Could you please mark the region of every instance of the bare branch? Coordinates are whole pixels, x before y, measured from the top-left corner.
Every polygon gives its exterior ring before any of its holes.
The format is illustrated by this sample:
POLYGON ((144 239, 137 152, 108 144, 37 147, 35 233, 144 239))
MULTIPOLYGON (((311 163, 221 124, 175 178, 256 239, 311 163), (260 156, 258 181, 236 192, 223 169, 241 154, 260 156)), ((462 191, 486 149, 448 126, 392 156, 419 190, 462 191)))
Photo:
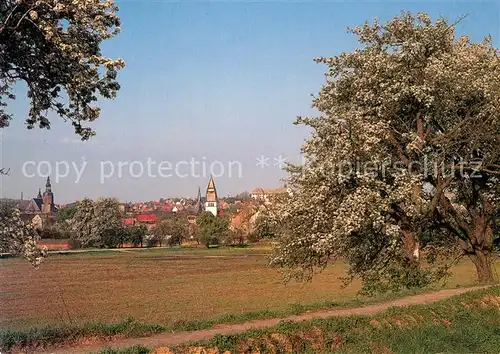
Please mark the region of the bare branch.
POLYGON ((10 167, 9 169, 1 168, 0 169, 0 175, 9 175, 10 171, 10 167))

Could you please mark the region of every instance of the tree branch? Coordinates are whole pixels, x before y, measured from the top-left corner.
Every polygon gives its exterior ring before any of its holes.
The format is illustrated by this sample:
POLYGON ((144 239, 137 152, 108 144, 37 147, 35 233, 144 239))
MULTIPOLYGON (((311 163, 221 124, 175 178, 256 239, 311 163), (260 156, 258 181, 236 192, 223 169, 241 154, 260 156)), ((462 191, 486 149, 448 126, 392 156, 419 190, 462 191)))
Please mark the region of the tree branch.
POLYGON ((407 165, 409 164, 409 160, 407 156, 404 153, 401 147, 401 145, 393 135, 394 134, 390 134, 389 136, 389 140, 395 149, 397 150, 398 156, 401 161, 402 162, 407 165))
POLYGON ((9 169, 1 168, 0 169, 0 175, 9 175, 10 171, 10 167, 9 169))

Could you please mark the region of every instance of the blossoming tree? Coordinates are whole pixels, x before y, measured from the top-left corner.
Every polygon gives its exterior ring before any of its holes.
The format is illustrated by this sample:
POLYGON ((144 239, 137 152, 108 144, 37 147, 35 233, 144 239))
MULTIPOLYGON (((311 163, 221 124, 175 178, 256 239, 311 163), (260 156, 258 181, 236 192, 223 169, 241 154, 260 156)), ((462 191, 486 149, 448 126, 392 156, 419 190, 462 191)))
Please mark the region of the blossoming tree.
POLYGON ((20 216, 19 211, 14 203, 2 202, 0 205, 0 253, 8 253, 16 255, 20 255, 24 257, 32 263, 36 267, 41 263, 46 253, 47 250, 37 247, 36 242, 38 238, 38 235, 33 225, 24 223, 20 216))
POLYGON ((467 255, 475 265, 479 281, 486 282, 493 280, 491 260, 494 236, 493 228, 500 195, 498 179, 500 172, 500 70, 499 53, 489 37, 480 43, 472 43, 468 37, 455 38, 454 25, 443 19, 431 20, 427 14, 403 14, 382 25, 376 21, 348 30, 358 37, 361 46, 352 52, 315 60, 328 66, 327 80, 312 103, 321 116, 300 118, 295 122, 312 128, 312 135, 302 148, 305 164, 288 166, 291 196, 277 206, 281 240, 272 263, 298 271, 297 275, 311 275, 314 269, 324 267, 331 258, 344 258, 349 265, 349 276, 361 276, 366 287, 377 286, 384 289, 422 286, 442 277, 453 261, 452 255, 467 255), (444 256, 440 266, 422 268, 420 264, 423 254, 431 264, 440 256, 444 256))
POLYGON ((50 128, 50 123, 46 115, 51 110, 72 123, 76 133, 84 140, 95 134, 90 127, 85 127, 84 123, 93 121, 99 117, 100 111, 94 104, 97 100, 97 95, 106 98, 114 98, 120 86, 116 80, 118 70, 124 66, 123 60, 107 58, 101 55, 100 46, 103 40, 111 38, 119 32, 120 21, 116 13, 117 9, 112 0, 99 1, 77 0, 5 0, 0 3, 0 99, 0 127, 6 126, 12 116, 6 110, 8 99, 14 99, 13 86, 19 82, 25 83, 30 104, 26 126, 30 129, 37 125, 42 128, 50 128))
MULTIPOLYGON (((8 102, 15 99, 14 88, 18 91, 25 86, 30 106, 26 121, 29 130, 38 125, 41 128, 50 128, 49 111, 54 112, 65 120, 71 122, 77 135, 85 140, 95 134, 93 130, 84 124, 99 118, 100 110, 95 103, 99 97, 106 98, 114 98, 120 87, 116 79, 118 70, 124 67, 124 60, 107 58, 101 54, 100 46, 104 40, 114 37, 120 30, 120 20, 116 13, 117 9, 112 0, 97 1, 79 0, 1 0, 0 5, 0 128, 7 127, 13 115, 8 112, 8 102)), ((34 235, 24 226, 19 218, 19 210, 11 209, 12 215, 1 215, 0 252, 9 252, 20 253, 35 263, 39 263, 39 255, 34 249, 36 241, 34 235)), ((0 175, 8 174, 8 169, 0 167, 0 175)))
POLYGON ((95 202, 89 199, 85 199, 78 202, 75 206, 75 213, 69 224, 71 232, 75 235, 75 239, 79 241, 83 247, 96 246, 103 246, 103 236, 106 232, 118 230, 122 227, 122 220, 120 212, 119 203, 115 198, 102 198, 95 202))

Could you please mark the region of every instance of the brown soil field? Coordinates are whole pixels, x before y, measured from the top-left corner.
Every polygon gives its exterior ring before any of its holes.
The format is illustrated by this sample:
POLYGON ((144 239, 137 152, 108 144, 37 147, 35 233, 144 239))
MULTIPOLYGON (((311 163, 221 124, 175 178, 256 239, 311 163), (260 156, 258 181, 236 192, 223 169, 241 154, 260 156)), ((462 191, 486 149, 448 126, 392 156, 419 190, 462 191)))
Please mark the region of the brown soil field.
MULTIPOLYGON (((130 251, 113 253, 77 254, 49 257, 38 270, 33 269, 22 259, 0 259, 0 327, 17 329, 50 324, 65 324, 95 321, 115 322, 131 316, 140 321, 167 325, 178 321, 209 318, 229 313, 235 314, 266 309, 284 310, 297 303, 338 302, 354 299, 360 284, 354 283, 343 290, 338 278, 344 275, 345 265, 340 263, 331 265, 308 283, 292 282, 284 285, 282 275, 275 269, 267 268, 267 256, 254 254, 252 250, 229 252, 213 250, 178 252, 157 249, 152 251, 130 251)), ((475 268, 468 262, 463 262, 455 270, 455 274, 447 285, 452 287, 475 282, 475 268)))
MULTIPOLYGON (((206 330, 165 333, 139 338, 129 338, 112 340, 89 342, 58 348, 51 348, 47 353, 54 354, 87 353, 99 351, 103 346, 115 349, 123 349, 135 346, 144 346, 150 348, 157 348, 153 354, 171 354, 175 353, 169 348, 163 346, 176 346, 195 341, 206 341, 218 334, 226 335, 243 333, 249 330, 277 326, 281 321, 294 322, 299 322, 322 318, 343 317, 357 315, 373 315, 386 311, 394 306, 401 307, 412 305, 428 304, 471 291, 481 289, 481 287, 474 287, 470 288, 448 289, 435 292, 405 297, 395 300, 356 308, 321 310, 299 315, 263 320, 257 320, 238 324, 218 325, 211 329, 206 330)), ((303 332, 299 336, 302 341, 298 343, 287 335, 280 333, 275 333, 254 338, 247 338, 240 340, 238 353, 258 353, 262 351, 254 345, 266 347, 268 353, 276 353, 276 345, 279 344, 283 347, 284 342, 272 344, 273 340, 281 337, 290 344, 288 349, 281 351, 287 353, 299 353, 304 342, 311 342, 313 349, 317 352, 325 352, 325 334, 318 328, 313 328, 308 332, 303 332)), ((386 315, 383 321, 373 320, 369 322, 371 326, 378 329, 385 327, 393 328, 410 328, 417 325, 417 320, 410 315, 399 317, 386 315)), ((215 347, 192 347, 188 346, 174 352, 187 354, 216 353, 222 353, 215 347)), ((500 297, 488 295, 481 299, 477 299, 475 303, 483 307, 492 306, 496 308, 500 307, 500 297)), ((425 321, 431 319, 437 324, 450 325, 446 318, 437 318, 436 314, 431 311, 426 318, 420 316, 418 320, 425 321)), ((464 304, 465 309, 474 304, 464 304)), ((332 347, 332 352, 341 349, 332 347)), ((457 311, 450 308, 449 312, 457 311)))

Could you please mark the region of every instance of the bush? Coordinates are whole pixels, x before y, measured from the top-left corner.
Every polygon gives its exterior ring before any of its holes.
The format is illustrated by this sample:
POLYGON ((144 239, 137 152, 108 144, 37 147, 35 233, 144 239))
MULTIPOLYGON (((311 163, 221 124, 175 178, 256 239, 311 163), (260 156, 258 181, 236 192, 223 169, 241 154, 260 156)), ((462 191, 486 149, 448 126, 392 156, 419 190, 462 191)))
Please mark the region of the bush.
POLYGON ((152 352, 149 348, 139 345, 137 345, 129 348, 119 349, 107 348, 101 349, 101 351, 97 354, 147 354, 152 352))
POLYGON ((254 232, 253 232, 249 234, 248 233, 247 238, 248 242, 253 243, 259 242, 262 238, 261 237, 258 233, 254 232))
POLYGON ((244 245, 245 243, 245 236, 243 231, 238 229, 239 230, 233 230, 229 231, 223 241, 224 244, 228 246, 244 245))
POLYGON ((156 247, 160 241, 160 240, 159 236, 153 235, 148 235, 145 237, 146 243, 146 247, 156 247))
POLYGON ((66 232, 62 232, 56 228, 54 227, 49 227, 47 228, 43 228, 40 232, 39 234, 41 239, 59 239, 57 240, 69 238, 66 232))
POLYGON ((140 246, 138 245, 142 246, 143 240, 147 232, 147 228, 143 226, 128 226, 130 227, 125 227, 125 234, 126 234, 125 238, 126 238, 124 242, 128 242, 130 243, 135 247, 140 246))
POLYGON ((213 235, 209 237, 208 236, 207 242, 208 240, 208 246, 215 245, 219 245, 220 241, 219 237, 214 235, 213 235))
POLYGON ((123 242, 125 233, 122 227, 118 229, 109 229, 104 231, 101 237, 101 246, 105 248, 116 248, 120 246, 123 242))
POLYGON ((82 247, 82 246, 80 241, 73 238, 71 238, 68 240, 69 248, 72 250, 81 249, 82 247))
POLYGON ((225 239, 229 232, 229 219, 222 217, 216 217, 209 212, 202 212, 197 218, 196 222, 198 229, 199 237, 198 241, 203 244, 207 247, 211 245, 219 245, 221 239, 225 239))

